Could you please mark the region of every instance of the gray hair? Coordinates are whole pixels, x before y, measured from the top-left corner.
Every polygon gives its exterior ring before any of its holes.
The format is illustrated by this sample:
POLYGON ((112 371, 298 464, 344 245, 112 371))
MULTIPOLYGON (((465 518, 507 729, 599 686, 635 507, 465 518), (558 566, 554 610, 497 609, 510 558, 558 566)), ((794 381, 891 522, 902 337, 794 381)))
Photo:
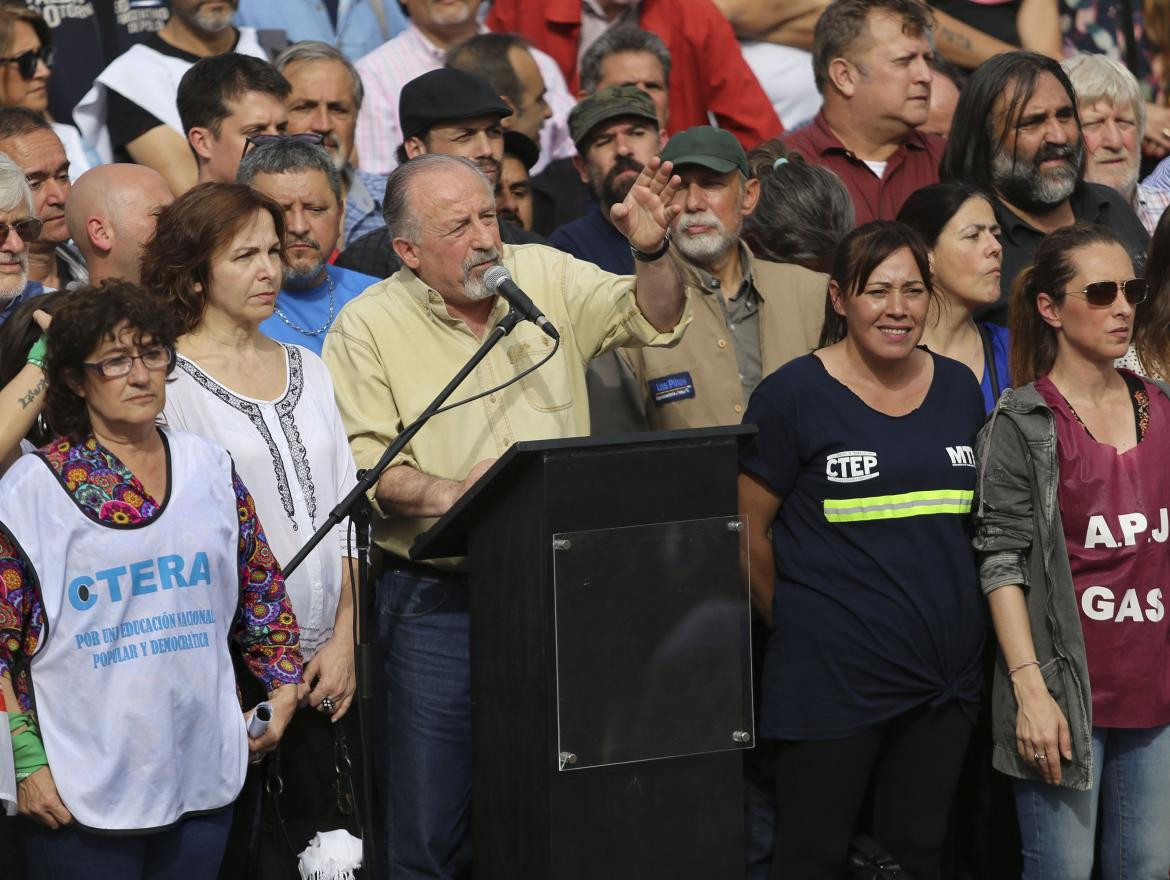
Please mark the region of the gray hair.
POLYGON ((0 152, 0 210, 7 211, 14 211, 23 204, 27 214, 35 216, 34 198, 26 178, 25 172, 6 154, 0 152))
POLYGON ((287 138, 256 146, 245 155, 238 168, 236 182, 251 186, 256 174, 280 174, 308 170, 320 170, 325 176, 340 207, 342 200, 342 188, 340 175, 323 146, 287 138))
POLYGON ((835 173, 825 167, 806 162, 800 154, 787 150, 779 139, 772 139, 757 146, 748 155, 749 165, 760 182, 760 196, 756 208, 745 220, 742 235, 755 255, 760 258, 783 263, 794 263, 816 271, 827 272, 838 244, 855 226, 855 212, 848 191, 835 173))
POLYGON ((421 234, 421 219, 412 204, 412 192, 415 185, 415 178, 434 173, 438 174, 449 173, 460 167, 470 170, 481 181, 494 205, 494 188, 477 165, 466 158, 436 153, 421 154, 398 166, 388 178, 383 206, 383 216, 392 240, 399 238, 418 244, 421 234))
POLYGON ((581 89, 587 94, 594 94, 601 80, 601 69, 603 61, 609 56, 626 52, 645 52, 655 55, 662 66, 664 83, 668 88, 671 69, 671 56, 662 39, 654 33, 633 26, 621 26, 607 30, 592 43, 581 59, 579 70, 581 89))
POLYGON ((1139 144, 1145 132, 1147 111, 1145 99, 1140 85, 1132 73, 1121 63, 1104 55, 1078 53, 1065 59, 1061 63, 1073 86, 1080 111, 1100 101, 1105 101, 1118 110, 1132 106, 1137 126, 1137 139, 1139 144))
POLYGON ((335 47, 325 42, 314 40, 304 40, 292 44, 278 55, 273 63, 274 67, 284 75, 286 68, 294 64, 315 61, 335 61, 344 65, 351 78, 352 84, 352 97, 355 111, 360 110, 364 99, 364 88, 360 75, 351 61, 335 47))

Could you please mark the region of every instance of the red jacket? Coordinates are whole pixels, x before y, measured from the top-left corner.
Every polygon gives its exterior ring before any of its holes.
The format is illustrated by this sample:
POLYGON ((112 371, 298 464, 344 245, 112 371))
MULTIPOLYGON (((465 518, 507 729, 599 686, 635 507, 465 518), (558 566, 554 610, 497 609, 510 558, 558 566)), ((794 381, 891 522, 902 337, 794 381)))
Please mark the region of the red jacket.
MULTIPOLYGON (((708 110, 715 116, 719 126, 733 133, 746 150, 783 132, 780 121, 754 74, 744 60, 730 24, 711 0, 642 0, 639 26, 660 36, 671 54, 669 131, 673 133, 709 123, 708 110)), ((573 94, 579 91, 577 64, 582 0, 493 0, 486 24, 494 31, 517 33, 558 61, 573 94)))

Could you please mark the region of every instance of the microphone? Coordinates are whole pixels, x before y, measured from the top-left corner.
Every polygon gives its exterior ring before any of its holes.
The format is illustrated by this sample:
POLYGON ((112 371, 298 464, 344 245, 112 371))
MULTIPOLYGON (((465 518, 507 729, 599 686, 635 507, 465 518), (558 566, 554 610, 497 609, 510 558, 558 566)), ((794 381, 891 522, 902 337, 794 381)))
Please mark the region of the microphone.
POLYGON ((491 293, 500 295, 526 320, 532 321, 549 336, 555 340, 560 340, 558 331, 526 294, 516 285, 507 269, 501 265, 496 265, 487 270, 484 276, 485 287, 491 293))

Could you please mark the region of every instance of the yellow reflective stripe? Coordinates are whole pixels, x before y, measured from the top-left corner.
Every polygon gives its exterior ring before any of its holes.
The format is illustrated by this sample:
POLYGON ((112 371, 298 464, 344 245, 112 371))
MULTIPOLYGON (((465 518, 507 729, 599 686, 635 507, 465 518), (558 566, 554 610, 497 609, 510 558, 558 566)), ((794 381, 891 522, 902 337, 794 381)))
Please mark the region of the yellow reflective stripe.
POLYGON ((825 499, 824 512, 827 520, 831 522, 847 522, 877 520, 936 514, 965 514, 971 511, 973 495, 972 490, 931 490, 898 494, 847 499, 825 499))

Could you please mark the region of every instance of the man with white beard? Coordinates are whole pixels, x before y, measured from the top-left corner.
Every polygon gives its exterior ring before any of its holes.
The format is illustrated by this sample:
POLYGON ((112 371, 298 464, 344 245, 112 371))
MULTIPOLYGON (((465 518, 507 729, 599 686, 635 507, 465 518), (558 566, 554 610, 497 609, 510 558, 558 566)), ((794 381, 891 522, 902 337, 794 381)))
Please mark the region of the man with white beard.
POLYGON ((700 125, 672 137, 662 152, 662 161, 671 161, 682 181, 671 206, 681 209, 671 226, 674 250, 690 276, 694 319, 684 339, 671 349, 623 349, 620 354, 637 378, 650 429, 663 430, 739 423, 750 395, 763 376, 816 347, 823 321, 828 277, 793 264, 779 264, 755 258, 740 237, 744 218, 754 210, 759 197, 759 181, 751 177, 745 153, 732 133, 700 125))
POLYGON ((1087 157, 1084 180, 1115 188, 1130 204, 1146 229, 1152 236, 1162 214, 1170 203, 1170 189, 1138 182, 1141 159, 1140 147, 1146 130, 1147 112, 1144 95, 1136 78, 1123 64, 1103 54, 1078 53, 1061 61, 1076 92, 1087 157))
POLYGON ((35 216, 34 200, 23 171, 6 156, 0 154, 0 325, 24 302, 46 292, 41 283, 28 280, 28 261, 27 242, 37 240, 42 224, 35 216))

